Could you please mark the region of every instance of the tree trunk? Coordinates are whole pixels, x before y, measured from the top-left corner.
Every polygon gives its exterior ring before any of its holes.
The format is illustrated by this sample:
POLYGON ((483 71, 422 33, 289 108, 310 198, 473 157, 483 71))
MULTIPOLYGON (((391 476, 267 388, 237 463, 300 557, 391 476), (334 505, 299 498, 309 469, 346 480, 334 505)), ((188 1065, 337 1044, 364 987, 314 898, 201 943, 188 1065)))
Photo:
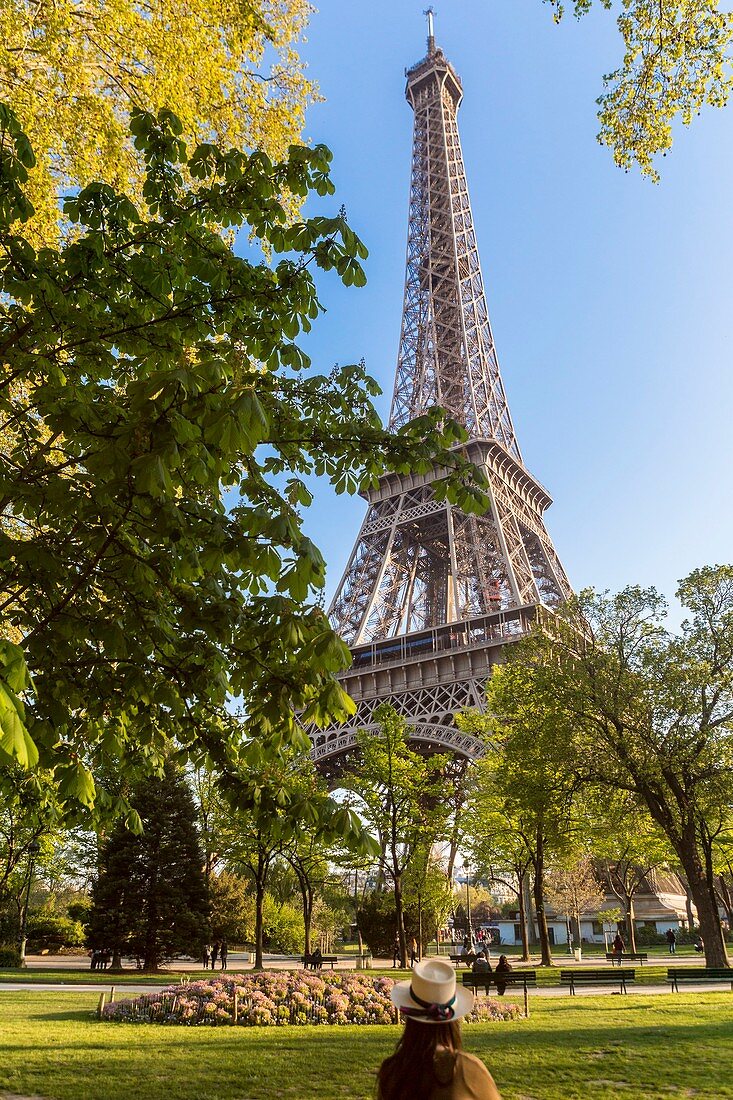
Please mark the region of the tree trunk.
POLYGON ((626 911, 628 942, 630 953, 636 953, 635 924, 635 911, 633 895, 627 893, 626 898, 626 911))
POLYGON ((527 873, 523 872, 517 876, 519 887, 518 891, 520 931, 522 946, 522 961, 529 961, 530 958, 525 895, 527 873))
POLYGON ((726 878, 722 873, 718 877, 718 887, 717 892, 726 912, 729 930, 733 930, 733 891, 726 878))
POLYGON ((581 919, 579 912, 576 910, 571 913, 570 921, 573 943, 577 942, 578 947, 580 948, 582 944, 581 919))
POLYGON ((255 919, 255 953, 254 970, 263 970, 263 910, 265 886, 262 876, 258 873, 255 884, 256 888, 255 898, 256 902, 255 919))
POLYGON ((386 837, 379 836, 380 850, 380 856, 377 865, 377 872, 375 884, 375 892, 380 893, 385 887, 385 869, 388 841, 386 837))
MULTIPOLYGON (((255 953, 254 970, 263 970, 263 925, 264 921, 263 912, 265 891, 269 868, 270 856, 263 853, 263 849, 259 849, 257 857, 256 872, 254 872, 255 890, 255 953)), ((250 866, 251 873, 255 870, 250 866)))
POLYGON ((311 927, 314 902, 312 889, 309 886, 303 894, 304 936, 304 950, 306 955, 311 954, 311 927))
POLYGON ((697 909, 700 933, 703 938, 706 966, 716 968, 727 968, 729 964, 719 916, 713 878, 706 876, 694 838, 684 836, 678 852, 687 879, 689 891, 697 909))
POLYGON ((539 943, 538 935, 535 929, 535 915, 533 909, 533 898, 530 877, 527 873, 524 877, 524 882, 523 893, 528 935, 530 945, 535 946, 539 943))
POLYGON ((401 874, 394 874, 394 894, 398 936, 399 942, 401 965, 403 968, 407 968, 407 948, 406 933, 404 923, 404 916, 401 874))
POLYGON ((688 884, 685 893, 685 901, 687 918, 688 930, 691 934, 693 932, 694 928, 693 900, 691 891, 688 884))
POLYGON ((304 953, 307 957, 311 953, 311 928, 314 903, 314 892, 302 865, 291 859, 290 864, 297 878, 301 895, 301 901, 304 924, 304 953))
POLYGON ((534 874, 533 879, 533 891, 540 943, 541 957, 541 966, 552 966, 552 957, 544 903, 544 840, 541 828, 537 828, 536 849, 533 861, 534 874))

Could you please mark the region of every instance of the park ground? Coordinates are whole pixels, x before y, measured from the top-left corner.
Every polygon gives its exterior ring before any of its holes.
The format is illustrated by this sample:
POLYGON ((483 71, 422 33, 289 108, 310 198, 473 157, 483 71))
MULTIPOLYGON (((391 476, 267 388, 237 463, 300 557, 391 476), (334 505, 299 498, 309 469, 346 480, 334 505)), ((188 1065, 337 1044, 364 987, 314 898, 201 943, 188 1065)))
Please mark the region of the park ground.
MULTIPOLYGON (((190 1028, 102 1023, 95 1018, 97 995, 89 992, 0 992, 0 1094, 47 1100, 106 1100, 144 1097, 148 1100, 303 1100, 314 1096, 323 1100, 365 1100, 374 1096, 375 1070, 397 1039, 396 1027, 190 1028)), ((552 999, 537 995, 531 1001, 531 1017, 507 1023, 475 1024, 464 1028, 466 1046, 488 1064, 505 1100, 609 1100, 627 1096, 639 1100, 733 1100, 733 994, 702 992, 651 998, 632 995, 552 999)))

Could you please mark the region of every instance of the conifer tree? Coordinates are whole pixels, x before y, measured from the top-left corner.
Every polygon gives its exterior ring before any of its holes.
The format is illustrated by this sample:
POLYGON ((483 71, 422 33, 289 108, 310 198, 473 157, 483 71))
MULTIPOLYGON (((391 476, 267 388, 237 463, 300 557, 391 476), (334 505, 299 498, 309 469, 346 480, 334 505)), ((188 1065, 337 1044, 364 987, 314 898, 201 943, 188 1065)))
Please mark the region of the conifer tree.
POLYGON ((130 800, 140 817, 144 832, 137 836, 120 820, 101 846, 99 873, 93 888, 93 906, 90 918, 90 942, 93 947, 107 948, 113 951, 113 967, 120 967, 122 954, 132 954, 141 959, 145 970, 156 970, 162 962, 178 954, 198 955, 208 931, 209 904, 203 868, 204 860, 197 824, 195 804, 186 780, 169 761, 161 778, 147 777, 139 782, 130 800))

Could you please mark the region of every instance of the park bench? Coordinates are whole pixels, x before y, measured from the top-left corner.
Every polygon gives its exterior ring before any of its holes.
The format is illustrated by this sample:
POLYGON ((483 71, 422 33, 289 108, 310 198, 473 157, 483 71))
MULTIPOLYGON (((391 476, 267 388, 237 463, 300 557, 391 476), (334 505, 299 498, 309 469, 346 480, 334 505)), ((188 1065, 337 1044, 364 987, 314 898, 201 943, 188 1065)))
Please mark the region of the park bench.
POLYGON ((612 965, 617 962, 619 966, 626 962, 638 961, 643 965, 648 959, 648 953, 636 952, 624 952, 620 954, 612 952, 606 952, 605 956, 607 961, 610 961, 612 965))
POLYGON ((528 988, 536 988, 537 983, 535 970, 514 970, 509 973, 503 973, 498 976, 495 972, 481 973, 466 972, 462 976, 462 984, 472 989, 475 995, 481 988, 488 995, 491 987, 500 984, 507 988, 514 987, 521 987, 524 995, 525 1014, 529 1016, 528 1001, 528 988))
MULTIPOLYGON (((319 968, 324 964, 330 964, 332 971, 338 961, 338 956, 325 955, 321 957, 319 968)), ((313 959, 312 955, 305 955, 300 957, 304 968, 313 968, 313 959)))
POLYGON ((686 967, 684 968, 668 968, 667 973, 667 979, 671 984, 673 992, 679 992, 679 982, 701 984, 721 982, 729 983, 733 991, 733 968, 686 967))
POLYGON ((584 969, 560 970, 560 984, 569 985, 571 995, 575 995, 575 987, 580 984, 591 985, 597 985, 618 984, 621 993, 627 993, 627 985, 635 982, 635 970, 628 968, 594 969, 584 969))
POLYGON ((448 957, 450 961, 457 965, 464 965, 471 966, 477 956, 478 952, 473 952, 469 954, 450 954, 448 957))

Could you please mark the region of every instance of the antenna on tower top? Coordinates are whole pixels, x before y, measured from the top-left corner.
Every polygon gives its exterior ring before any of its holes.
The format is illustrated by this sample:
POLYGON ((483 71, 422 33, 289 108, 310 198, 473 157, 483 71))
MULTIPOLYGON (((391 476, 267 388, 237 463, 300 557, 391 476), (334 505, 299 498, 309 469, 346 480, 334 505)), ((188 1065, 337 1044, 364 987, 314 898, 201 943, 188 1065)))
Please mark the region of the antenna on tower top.
POLYGON ((428 37, 427 41, 428 55, 431 55, 435 53, 434 20, 435 11, 432 6, 431 6, 422 13, 427 17, 428 29, 428 37))

